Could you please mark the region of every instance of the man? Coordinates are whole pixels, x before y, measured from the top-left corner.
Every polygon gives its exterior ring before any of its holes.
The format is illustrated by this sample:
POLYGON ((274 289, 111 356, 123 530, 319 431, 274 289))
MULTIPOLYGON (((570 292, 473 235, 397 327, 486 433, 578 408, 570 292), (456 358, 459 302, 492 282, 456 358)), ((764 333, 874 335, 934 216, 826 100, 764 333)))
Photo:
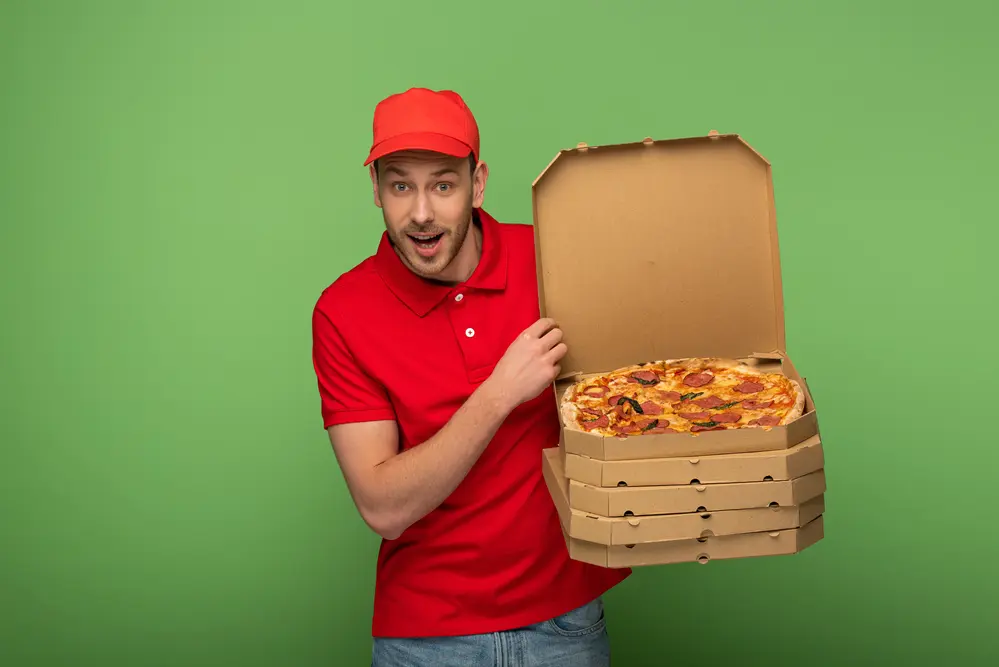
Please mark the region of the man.
POLYGON ((540 318, 532 226, 499 223, 482 209, 489 169, 480 159, 478 125, 459 94, 416 88, 386 98, 375 107, 372 148, 367 158, 376 206, 381 209, 386 229, 375 254, 342 275, 321 294, 313 314, 314 359, 324 425, 353 500, 363 520, 383 538, 377 564, 373 627, 373 666, 585 666, 608 665, 609 649, 601 595, 629 574, 570 561, 556 512, 541 472, 542 449, 557 446, 560 430, 552 384, 567 346, 555 322, 540 318))

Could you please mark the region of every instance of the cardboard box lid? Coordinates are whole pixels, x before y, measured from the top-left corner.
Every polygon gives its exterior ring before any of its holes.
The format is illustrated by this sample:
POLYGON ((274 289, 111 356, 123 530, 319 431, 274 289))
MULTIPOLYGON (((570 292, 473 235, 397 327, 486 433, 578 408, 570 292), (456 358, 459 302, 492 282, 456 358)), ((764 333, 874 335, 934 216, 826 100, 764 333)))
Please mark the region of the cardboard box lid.
POLYGON ((565 332, 569 350, 562 362, 563 375, 606 371, 643 361, 702 356, 748 356, 757 352, 785 351, 783 301, 771 164, 736 134, 707 136, 569 149, 560 151, 533 184, 533 213, 542 315, 555 318, 565 332))
POLYGON ((571 537, 566 526, 562 524, 562 531, 571 559, 609 568, 619 568, 694 562, 705 564, 713 560, 722 560, 798 554, 824 538, 824 516, 819 516, 800 528, 778 531, 721 536, 701 539, 643 543, 632 546, 617 545, 613 546, 601 545, 571 537))

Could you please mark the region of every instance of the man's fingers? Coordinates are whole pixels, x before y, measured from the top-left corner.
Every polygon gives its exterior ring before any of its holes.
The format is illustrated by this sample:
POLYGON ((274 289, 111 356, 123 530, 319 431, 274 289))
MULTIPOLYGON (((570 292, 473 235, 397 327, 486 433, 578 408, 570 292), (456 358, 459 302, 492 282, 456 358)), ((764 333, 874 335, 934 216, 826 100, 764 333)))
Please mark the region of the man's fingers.
POLYGON ((563 331, 557 327, 550 330, 541 337, 541 341, 545 349, 550 349, 561 342, 563 338, 563 331))
POLYGON ((555 363, 563 358, 567 351, 567 347, 565 343, 559 343, 545 354, 546 361, 549 363, 555 363))
POLYGON ((554 319, 550 318, 541 318, 527 328, 524 332, 526 337, 536 338, 540 338, 548 331, 556 327, 556 323, 554 319))

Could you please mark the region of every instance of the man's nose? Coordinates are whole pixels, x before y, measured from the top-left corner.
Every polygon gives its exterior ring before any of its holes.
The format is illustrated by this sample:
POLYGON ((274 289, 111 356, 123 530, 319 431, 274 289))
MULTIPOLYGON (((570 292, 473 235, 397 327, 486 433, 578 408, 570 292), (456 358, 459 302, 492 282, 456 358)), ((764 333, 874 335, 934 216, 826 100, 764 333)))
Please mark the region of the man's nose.
POLYGON ((420 193, 417 197, 411 214, 413 221, 420 224, 424 224, 432 221, 434 217, 430 197, 425 193, 420 193))

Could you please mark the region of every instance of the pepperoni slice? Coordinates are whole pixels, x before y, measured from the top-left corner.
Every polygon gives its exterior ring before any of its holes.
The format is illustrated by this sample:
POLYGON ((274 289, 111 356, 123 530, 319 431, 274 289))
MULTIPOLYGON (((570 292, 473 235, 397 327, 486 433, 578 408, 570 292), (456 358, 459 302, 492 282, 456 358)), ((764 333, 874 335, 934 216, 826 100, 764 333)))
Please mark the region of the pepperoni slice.
POLYGON ((607 415, 603 415, 596 420, 590 421, 584 421, 580 423, 583 428, 588 430, 596 428, 605 428, 609 426, 609 418, 607 415))
POLYGON ((768 408, 772 405, 772 401, 756 401, 750 400, 742 403, 742 408, 749 410, 759 410, 768 408))
POLYGON ((684 385, 692 387, 700 387, 709 384, 714 379, 713 376, 707 373, 693 373, 686 376, 683 381, 684 385))
POLYGON ((709 417, 709 413, 705 412, 693 412, 691 413, 679 413, 678 416, 689 421, 700 420, 707 420, 709 417))
POLYGON ((608 397, 607 401, 609 405, 615 406, 617 405, 617 401, 621 398, 621 395, 613 395, 609 397, 608 397))
POLYGON ((746 381, 735 387, 736 391, 747 394, 756 393, 764 389, 764 385, 754 381, 746 381))
POLYGON ((608 392, 608 388, 604 387, 589 387, 582 392, 584 395, 596 397, 600 397, 604 395, 608 392))
POLYGON ((741 419, 741 415, 739 413, 731 411, 727 411, 712 415, 711 420, 717 423, 736 423, 741 419))
POLYGON ((778 425, 780 418, 774 415, 764 415, 764 416, 754 419, 749 422, 749 425, 772 426, 778 425))
POLYGON ((661 397, 663 401, 671 403, 676 403, 681 400, 682 396, 679 392, 673 391, 669 391, 663 392, 658 392, 659 397, 661 397))
POLYGON ((726 428, 723 426, 708 427, 697 425, 691 426, 691 432, 698 432, 718 430, 723 430, 726 428))
POLYGON ((701 399, 694 400, 693 402, 700 407, 708 409, 712 409, 724 404, 726 402, 717 396, 712 395, 701 399))
POLYGON ((658 383, 660 380, 659 376, 654 372, 649 370, 642 370, 631 373, 628 379, 629 381, 646 385, 650 385, 658 383))
POLYGON ((640 403, 644 414, 649 415, 658 415, 663 414, 663 408, 655 402, 647 401, 643 403, 640 403))
POLYGON ((665 427, 660 425, 654 428, 645 431, 645 434, 652 434, 673 433, 677 433, 679 432, 671 428, 665 427))
POLYGON ((641 430, 644 429, 650 425, 657 420, 645 418, 647 419, 639 419, 634 422, 634 426, 641 430))
POLYGON ((604 413, 601 412, 592 408, 581 408, 580 411, 581 412, 597 417, 603 416, 604 413))

